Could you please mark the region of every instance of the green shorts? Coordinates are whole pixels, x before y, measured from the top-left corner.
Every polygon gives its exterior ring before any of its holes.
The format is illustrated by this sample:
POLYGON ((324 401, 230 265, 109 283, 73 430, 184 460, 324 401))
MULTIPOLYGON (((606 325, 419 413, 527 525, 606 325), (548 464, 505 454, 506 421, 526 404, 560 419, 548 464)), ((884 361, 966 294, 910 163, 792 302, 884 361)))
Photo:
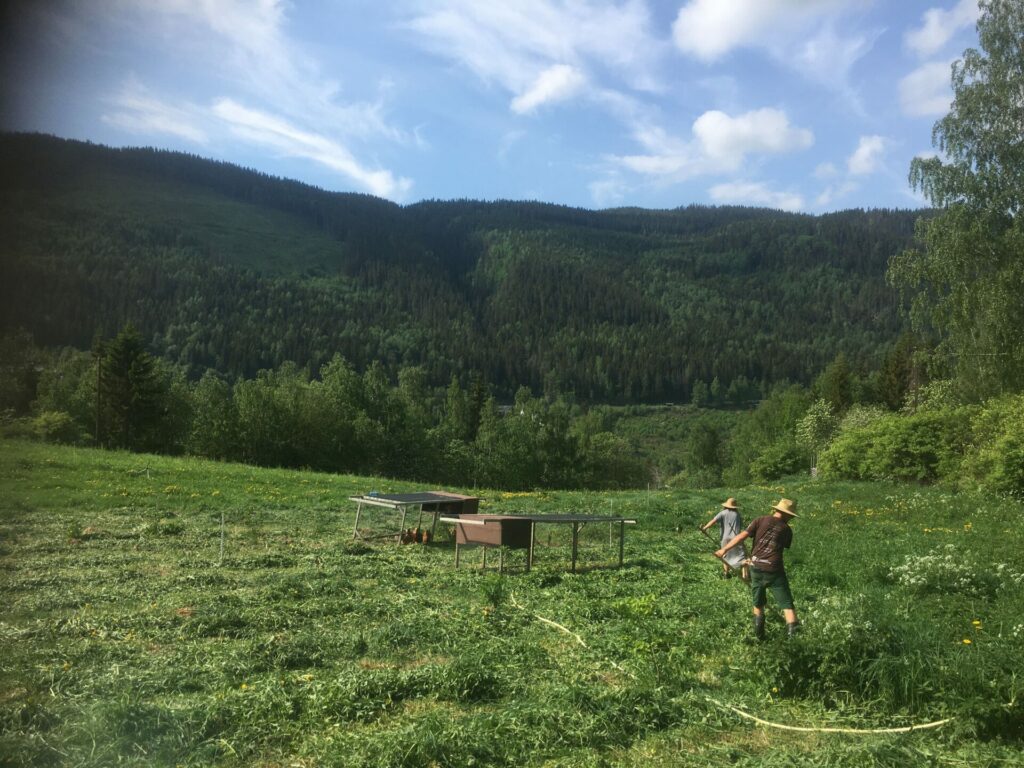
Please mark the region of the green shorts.
POLYGON ((751 572, 751 583, 753 606, 757 608, 763 608, 766 604, 766 591, 770 589, 779 607, 783 609, 794 609, 792 596, 785 571, 772 572, 768 571, 763 571, 753 568, 751 572))

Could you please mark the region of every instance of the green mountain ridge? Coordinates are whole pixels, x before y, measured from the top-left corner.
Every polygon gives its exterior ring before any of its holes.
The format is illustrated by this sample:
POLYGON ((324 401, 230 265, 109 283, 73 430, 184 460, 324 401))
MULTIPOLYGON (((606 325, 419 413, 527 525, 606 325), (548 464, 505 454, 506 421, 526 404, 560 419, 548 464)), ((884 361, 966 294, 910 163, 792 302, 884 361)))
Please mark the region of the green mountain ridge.
POLYGON ((194 377, 210 367, 234 378, 292 361, 314 372, 338 352, 360 369, 379 359, 393 375, 403 366, 422 366, 435 385, 477 371, 505 396, 524 384, 536 390, 556 388, 593 402, 655 402, 687 399, 694 384, 704 382, 764 384, 781 380, 808 381, 841 351, 857 365, 873 368, 902 329, 896 294, 883 279, 888 259, 911 242, 918 212, 877 210, 813 216, 752 208, 691 206, 662 212, 627 208, 593 211, 535 202, 425 201, 404 207, 366 195, 330 192, 220 162, 153 149, 115 149, 39 135, 0 136, 0 329, 27 328, 41 344, 88 347, 96 333, 109 336, 128 321, 140 328, 154 352, 186 367, 194 377))

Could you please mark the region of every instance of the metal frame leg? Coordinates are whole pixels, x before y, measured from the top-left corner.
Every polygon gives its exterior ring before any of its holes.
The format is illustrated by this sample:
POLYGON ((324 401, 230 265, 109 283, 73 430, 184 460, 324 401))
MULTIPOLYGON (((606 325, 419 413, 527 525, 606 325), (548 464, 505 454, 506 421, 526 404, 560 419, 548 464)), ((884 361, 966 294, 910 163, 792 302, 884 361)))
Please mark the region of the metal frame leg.
POLYGON ((571 569, 573 573, 576 573, 576 569, 578 553, 578 547, 579 525, 577 522, 573 522, 572 527, 572 564, 571 569))
POLYGON ((526 569, 529 573, 533 563, 535 540, 536 539, 535 530, 536 525, 535 521, 531 521, 530 528, 530 541, 527 556, 527 562, 526 569))
POLYGON ((624 560, 624 536, 625 522, 621 520, 619 524, 620 529, 619 534, 620 534, 619 549, 619 567, 622 567, 624 560))

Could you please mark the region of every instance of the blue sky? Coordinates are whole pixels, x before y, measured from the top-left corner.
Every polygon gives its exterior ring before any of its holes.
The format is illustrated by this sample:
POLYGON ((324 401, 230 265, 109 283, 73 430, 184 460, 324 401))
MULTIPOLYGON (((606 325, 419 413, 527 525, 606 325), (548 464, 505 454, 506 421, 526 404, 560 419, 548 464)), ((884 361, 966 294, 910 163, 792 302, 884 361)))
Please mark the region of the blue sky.
POLYGON ((910 158, 931 152, 931 128, 951 103, 950 64, 976 44, 977 0, 607 0, 251 0, 25 0, 9 4, 0 39, 4 130, 38 131, 115 146, 156 146, 227 161, 333 190, 367 192, 405 204, 424 199, 530 199, 590 208, 625 206, 669 208, 692 203, 753 205, 816 213, 856 207, 917 207, 925 203, 906 184, 910 158))

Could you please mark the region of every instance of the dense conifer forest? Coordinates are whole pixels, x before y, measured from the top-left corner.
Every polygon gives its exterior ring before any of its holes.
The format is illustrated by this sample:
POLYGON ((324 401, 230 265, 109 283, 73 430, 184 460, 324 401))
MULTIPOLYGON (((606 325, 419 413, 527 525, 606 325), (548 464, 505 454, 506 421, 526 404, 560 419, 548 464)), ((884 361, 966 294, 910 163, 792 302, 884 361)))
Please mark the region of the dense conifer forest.
POLYGON ((6 334, 24 328, 38 345, 90 349, 98 338, 110 339, 131 322, 151 353, 180 368, 192 382, 211 369, 233 382, 291 362, 314 377, 338 354, 359 372, 378 362, 393 382, 402 368, 421 367, 429 387, 481 377, 507 403, 521 385, 539 393, 563 392, 589 403, 688 402, 713 386, 737 403, 758 400, 777 381, 810 383, 840 352, 856 372, 877 370, 903 330, 896 292, 884 280, 888 259, 912 242, 917 212, 876 210, 813 216, 750 208, 693 206, 663 211, 628 209, 593 211, 532 202, 428 201, 404 207, 365 195, 334 193, 198 157, 148 149, 114 149, 46 136, 17 134, 0 137, 0 327, 6 334))

